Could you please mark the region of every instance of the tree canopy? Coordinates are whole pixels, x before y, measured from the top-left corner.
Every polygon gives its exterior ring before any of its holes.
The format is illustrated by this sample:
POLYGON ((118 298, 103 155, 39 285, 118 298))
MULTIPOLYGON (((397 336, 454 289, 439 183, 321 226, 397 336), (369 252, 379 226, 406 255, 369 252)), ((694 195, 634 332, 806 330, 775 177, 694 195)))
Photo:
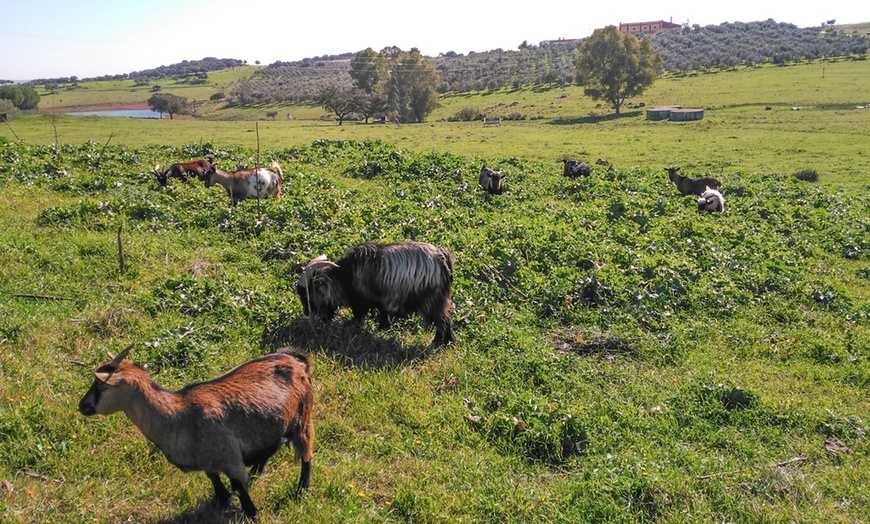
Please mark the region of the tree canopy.
POLYGON ((147 103, 152 111, 156 111, 162 114, 166 113, 170 115, 171 120, 174 114, 186 114, 188 107, 188 102, 187 98, 169 93, 156 93, 148 99, 147 103))
POLYGON ((619 114, 621 106, 627 98, 639 95, 653 83, 655 79, 664 69, 663 61, 659 53, 655 52, 649 39, 645 37, 639 41, 634 35, 621 33, 614 25, 593 31, 592 35, 578 45, 579 53, 576 74, 577 83, 585 87, 584 93, 596 100, 604 100, 619 114))
POLYGON ((24 85, 12 85, 10 86, 4 86, 0 87, 0 99, 4 99, 9 101, 18 109, 22 110, 37 109, 40 100, 40 96, 32 86, 24 85))
POLYGON ((18 110, 11 101, 6 99, 0 98, 0 118, 4 118, 8 115, 18 112, 18 110))
POLYGON ((351 60, 350 65, 351 66, 350 75, 353 80, 353 85, 358 88, 363 90, 367 93, 372 93, 377 87, 384 68, 378 54, 370 48, 357 52, 351 60))
POLYGON ((340 125, 343 119, 342 113, 359 112, 367 118, 390 111, 402 122, 423 122, 425 118, 438 104, 437 90, 440 80, 438 71, 415 47, 406 53, 393 45, 376 53, 370 48, 357 52, 351 60, 349 73, 352 87, 328 85, 320 89, 317 102, 338 115, 340 125))
POLYGON ((342 125, 345 118, 352 113, 357 110, 357 105, 358 93, 363 93, 358 88, 334 85, 330 85, 323 88, 319 94, 317 102, 325 109, 333 113, 337 116, 339 125, 342 125))
POLYGON ((413 48, 410 52, 401 54, 393 60, 393 80, 392 84, 385 94, 389 107, 397 107, 403 122, 423 122, 425 118, 438 105, 438 95, 436 89, 439 82, 439 75, 433 66, 425 59, 417 48, 413 48))

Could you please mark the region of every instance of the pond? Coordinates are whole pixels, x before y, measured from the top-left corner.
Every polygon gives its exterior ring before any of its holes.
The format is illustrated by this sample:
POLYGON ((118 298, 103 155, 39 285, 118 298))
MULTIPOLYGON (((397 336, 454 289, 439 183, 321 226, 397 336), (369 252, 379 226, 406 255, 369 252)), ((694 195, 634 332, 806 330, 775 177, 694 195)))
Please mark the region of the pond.
POLYGON ((160 113, 149 110, 103 110, 101 111, 85 111, 67 112, 66 115, 81 116, 102 116, 117 117, 140 118, 160 118, 160 113))

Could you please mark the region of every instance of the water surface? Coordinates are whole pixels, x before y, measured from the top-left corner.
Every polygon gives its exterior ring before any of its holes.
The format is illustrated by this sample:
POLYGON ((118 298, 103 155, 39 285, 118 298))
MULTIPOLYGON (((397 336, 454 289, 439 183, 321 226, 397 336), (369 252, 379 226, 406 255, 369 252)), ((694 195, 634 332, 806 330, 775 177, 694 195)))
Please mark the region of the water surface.
POLYGON ((104 116, 117 117, 140 118, 160 118, 160 113, 149 110, 102 110, 100 111, 84 111, 66 112, 67 115, 82 116, 104 116))

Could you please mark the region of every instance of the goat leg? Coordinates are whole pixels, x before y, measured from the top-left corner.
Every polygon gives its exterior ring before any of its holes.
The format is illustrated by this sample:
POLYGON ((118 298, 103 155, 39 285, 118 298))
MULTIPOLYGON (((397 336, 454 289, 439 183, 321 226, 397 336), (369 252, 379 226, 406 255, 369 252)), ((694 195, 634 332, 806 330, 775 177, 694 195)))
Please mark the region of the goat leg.
POLYGON ((257 516, 257 510, 249 495, 247 490, 246 481, 234 478, 230 479, 233 490, 238 492, 240 502, 245 515, 252 520, 256 520, 257 516))
POLYGON ((310 487, 310 479, 311 465, 310 461, 302 461, 301 468, 300 479, 298 487, 298 490, 307 489, 310 487))
POLYGON ((211 480, 214 488, 214 492, 213 504, 217 507, 223 507, 227 505, 231 494, 230 493, 223 484, 220 478, 219 474, 215 474, 207 473, 208 478, 211 480))

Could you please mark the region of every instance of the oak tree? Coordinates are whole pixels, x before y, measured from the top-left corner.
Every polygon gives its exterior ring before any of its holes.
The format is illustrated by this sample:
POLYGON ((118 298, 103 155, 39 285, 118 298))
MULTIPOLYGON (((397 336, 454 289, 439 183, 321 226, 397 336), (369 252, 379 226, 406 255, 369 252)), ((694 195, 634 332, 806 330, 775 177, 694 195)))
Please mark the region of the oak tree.
POLYGON ((614 25, 595 30, 591 36, 578 44, 578 57, 576 71, 576 82, 585 87, 584 93, 596 100, 604 100, 619 114, 620 108, 627 99, 638 95, 651 85, 664 68, 661 55, 653 50, 650 40, 646 37, 639 41, 634 35, 621 33, 614 25))
POLYGON ((160 113, 162 118, 163 113, 169 114, 171 120, 174 114, 186 114, 188 107, 188 100, 184 97, 168 93, 156 93, 147 100, 150 109, 160 113))

